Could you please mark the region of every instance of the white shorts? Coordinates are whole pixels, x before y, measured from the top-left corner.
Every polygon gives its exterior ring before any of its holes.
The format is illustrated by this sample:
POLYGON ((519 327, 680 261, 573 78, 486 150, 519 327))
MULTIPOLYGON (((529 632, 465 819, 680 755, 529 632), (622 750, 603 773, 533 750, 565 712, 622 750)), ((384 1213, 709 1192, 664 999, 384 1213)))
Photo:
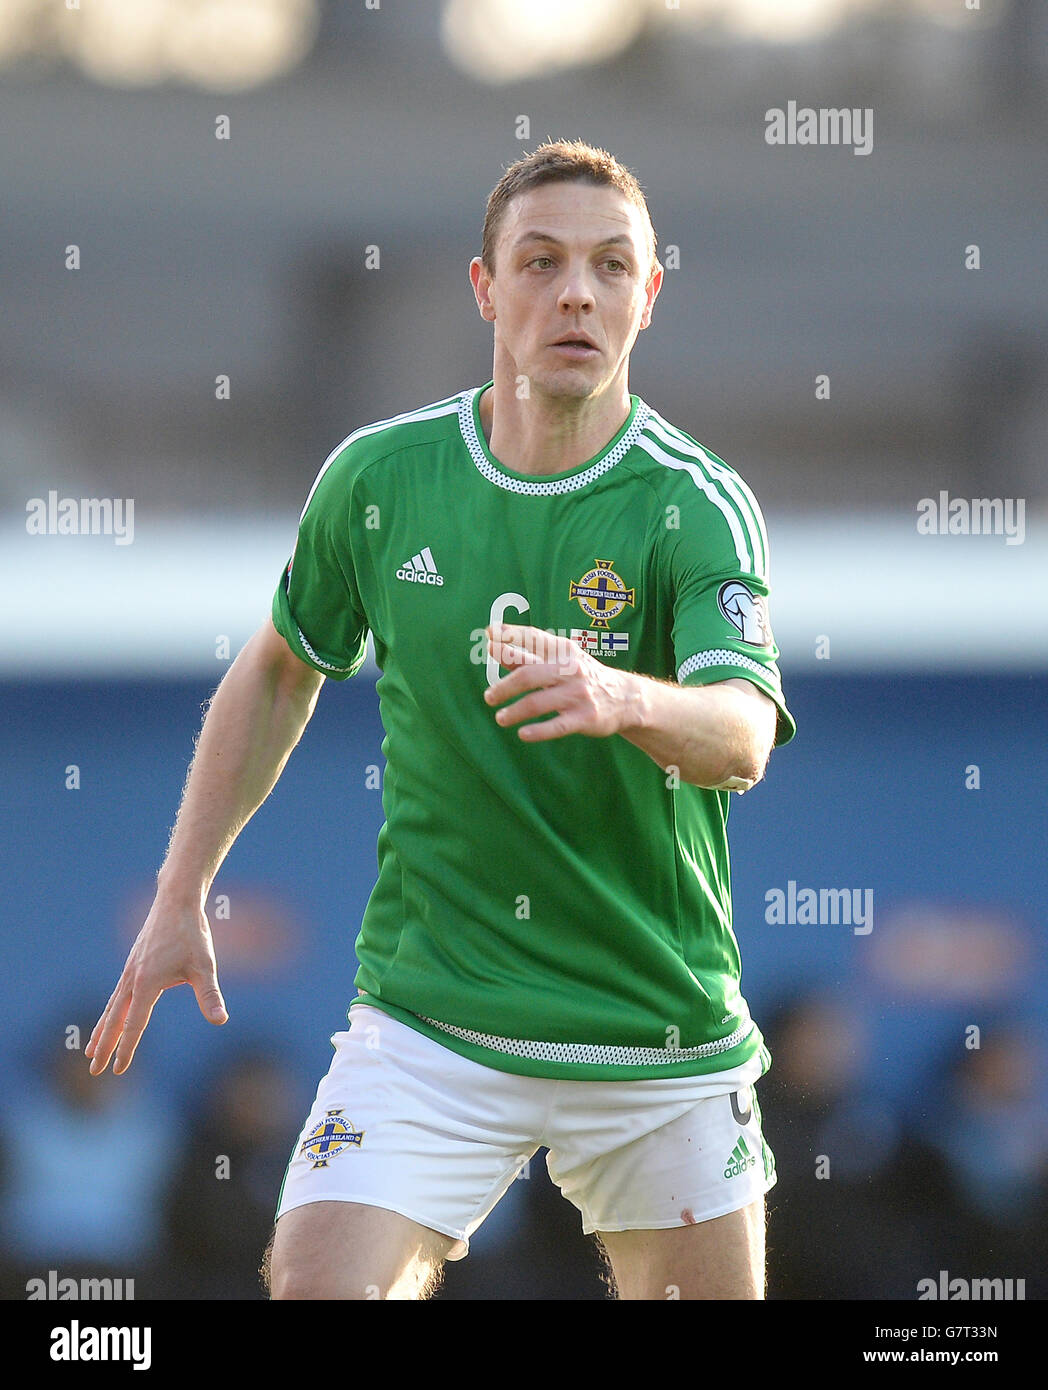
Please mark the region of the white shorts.
POLYGON ((716 1075, 629 1081, 559 1081, 512 1074, 476 1063, 435 1042, 370 1004, 353 1005, 349 1030, 332 1036, 335 1055, 293 1152, 279 1198, 277 1216, 311 1202, 339 1200, 386 1208, 456 1240, 447 1258, 465 1257, 469 1240, 540 1146, 548 1147, 547 1166, 551 1179, 581 1212, 584 1232, 671 1228, 708 1220, 744 1207, 775 1185, 775 1161, 763 1137, 753 1084, 762 1072, 760 1058, 716 1075))

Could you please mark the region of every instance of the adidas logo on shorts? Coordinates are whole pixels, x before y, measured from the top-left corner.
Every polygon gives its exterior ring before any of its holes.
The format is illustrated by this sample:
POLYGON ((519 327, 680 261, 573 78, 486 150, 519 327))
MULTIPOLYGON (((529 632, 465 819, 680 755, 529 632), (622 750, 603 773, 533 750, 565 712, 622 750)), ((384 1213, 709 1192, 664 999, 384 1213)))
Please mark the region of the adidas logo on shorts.
POLYGON ((744 1137, 741 1134, 727 1162, 723 1175, 726 1180, 740 1175, 749 1169, 756 1166, 757 1159, 749 1150, 744 1137))
POLYGON ((396 575, 398 579, 416 583, 425 583, 433 585, 443 585, 444 580, 438 571, 429 547, 427 546, 396 570, 396 575))

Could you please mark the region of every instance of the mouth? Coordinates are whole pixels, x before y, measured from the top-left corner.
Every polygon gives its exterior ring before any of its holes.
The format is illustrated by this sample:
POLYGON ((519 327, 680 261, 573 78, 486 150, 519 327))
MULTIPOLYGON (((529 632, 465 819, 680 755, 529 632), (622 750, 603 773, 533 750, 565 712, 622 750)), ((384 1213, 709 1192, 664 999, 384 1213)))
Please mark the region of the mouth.
POLYGON ((577 358, 582 359, 598 353, 598 348, 585 334, 568 334, 551 344, 552 348, 577 358))

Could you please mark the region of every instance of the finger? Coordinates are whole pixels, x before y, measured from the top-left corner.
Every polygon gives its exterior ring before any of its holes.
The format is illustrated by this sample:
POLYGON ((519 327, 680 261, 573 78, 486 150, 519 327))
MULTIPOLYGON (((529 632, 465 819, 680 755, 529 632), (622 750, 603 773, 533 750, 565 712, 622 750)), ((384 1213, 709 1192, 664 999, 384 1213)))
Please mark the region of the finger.
POLYGON ((91 1075, 97 1075, 105 1070, 117 1045, 131 1000, 132 994, 131 986, 128 984, 118 988, 98 1024, 90 1044, 92 1050, 91 1075))
MULTIPOLYGON (((499 679, 512 684, 500 687, 503 692, 507 690, 511 694, 551 684, 578 673, 577 653, 569 649, 559 653, 551 660, 530 652, 525 648, 511 645, 502 648, 500 653, 496 655, 497 649, 492 650, 499 664, 507 668, 509 675, 499 679)), ((497 699, 488 703, 499 703, 497 699)), ((501 698, 507 698, 504 692, 501 698)))
POLYGON ((162 991, 144 993, 141 989, 132 996, 118 1043, 113 1065, 114 1075, 122 1074, 130 1065, 140 1040, 162 991))
POLYGON ((216 1025, 223 1025, 228 1019, 228 1013, 218 984, 216 972, 212 971, 203 975, 200 982, 191 981, 201 1013, 210 1022, 216 1025))
POLYGON ((85 1050, 85 1055, 89 1058, 93 1056, 101 1034, 118 997, 125 985, 125 977, 123 973, 95 1025, 85 1050))
POLYGON ((581 731, 581 725, 577 716, 561 714, 554 718, 538 723, 526 724, 518 730, 518 736, 522 741, 533 742, 549 741, 581 731))
POLYGON ((546 651, 557 639, 553 635, 531 625, 523 624, 496 623, 488 625, 487 632, 501 641, 515 643, 536 652, 546 651))
POLYGON ((528 649, 526 645, 506 642, 492 637, 489 641, 489 650, 491 655, 500 665, 509 669, 530 664, 541 664, 545 661, 544 657, 528 649))
POLYGON ((109 1005, 107 1005, 94 1026, 90 1037, 84 1049, 85 1055, 89 1059, 93 1057, 96 1044, 104 1027, 108 1014, 109 1005))
POLYGON ((85 1047, 84 1052, 85 1056, 89 1059, 93 1058, 94 1054, 95 1045, 104 1025, 106 1015, 104 1011, 94 1026, 90 1037, 85 1047))
POLYGON ((499 726, 508 727, 530 721, 558 710, 563 702, 563 692, 543 689, 526 696, 516 702, 497 711, 495 718, 499 726))
POLYGON ((499 679, 485 690, 484 697, 488 704, 501 704, 517 695, 552 684, 564 673, 561 669, 547 663, 519 666, 508 675, 499 679))
POLYGON ((528 654, 528 659, 562 663, 573 649, 573 645, 567 639, 534 627, 514 624, 492 624, 486 630, 495 648, 499 645, 516 647, 528 654))

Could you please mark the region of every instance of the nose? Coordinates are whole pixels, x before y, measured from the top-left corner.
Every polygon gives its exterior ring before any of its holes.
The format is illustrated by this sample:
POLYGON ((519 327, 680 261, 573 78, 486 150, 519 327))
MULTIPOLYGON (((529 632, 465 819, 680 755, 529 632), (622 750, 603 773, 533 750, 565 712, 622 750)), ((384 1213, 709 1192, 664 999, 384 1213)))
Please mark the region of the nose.
POLYGON ((562 311, 569 313, 592 310, 595 302, 592 287, 586 271, 580 267, 570 267, 559 292, 558 304, 562 311))

